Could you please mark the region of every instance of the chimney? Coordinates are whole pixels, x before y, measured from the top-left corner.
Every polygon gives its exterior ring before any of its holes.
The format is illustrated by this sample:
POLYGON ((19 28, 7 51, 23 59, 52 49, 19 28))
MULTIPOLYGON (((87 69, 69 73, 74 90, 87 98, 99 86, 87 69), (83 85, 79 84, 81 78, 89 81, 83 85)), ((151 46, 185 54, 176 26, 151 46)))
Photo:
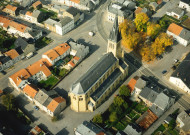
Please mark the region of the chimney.
POLYGON ((186 78, 184 78, 184 81, 186 81, 186 78))
POLYGON ((177 78, 179 76, 179 72, 177 72, 177 78))

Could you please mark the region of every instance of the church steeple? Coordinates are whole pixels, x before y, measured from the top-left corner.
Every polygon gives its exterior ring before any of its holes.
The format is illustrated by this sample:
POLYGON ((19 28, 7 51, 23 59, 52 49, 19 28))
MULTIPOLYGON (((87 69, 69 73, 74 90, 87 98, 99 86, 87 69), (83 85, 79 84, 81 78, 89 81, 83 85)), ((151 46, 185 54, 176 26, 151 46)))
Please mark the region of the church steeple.
POLYGON ((124 55, 124 51, 121 46, 121 41, 120 43, 121 39, 121 35, 119 31, 118 18, 118 16, 116 16, 114 22, 112 29, 110 32, 110 34, 108 40, 107 52, 112 52, 114 56, 120 59, 123 59, 124 55))
POLYGON ((110 33, 108 41, 109 39, 110 41, 118 43, 121 39, 121 35, 119 31, 118 18, 118 16, 116 15, 112 29, 110 33))

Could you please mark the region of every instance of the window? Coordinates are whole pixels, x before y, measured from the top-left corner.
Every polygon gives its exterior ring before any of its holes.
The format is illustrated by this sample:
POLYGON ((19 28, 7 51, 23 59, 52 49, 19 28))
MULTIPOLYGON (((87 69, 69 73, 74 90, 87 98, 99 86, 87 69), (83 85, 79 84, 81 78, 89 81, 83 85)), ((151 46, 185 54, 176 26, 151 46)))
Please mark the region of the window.
POLYGON ((84 98, 79 98, 79 101, 82 101, 83 99, 84 98))

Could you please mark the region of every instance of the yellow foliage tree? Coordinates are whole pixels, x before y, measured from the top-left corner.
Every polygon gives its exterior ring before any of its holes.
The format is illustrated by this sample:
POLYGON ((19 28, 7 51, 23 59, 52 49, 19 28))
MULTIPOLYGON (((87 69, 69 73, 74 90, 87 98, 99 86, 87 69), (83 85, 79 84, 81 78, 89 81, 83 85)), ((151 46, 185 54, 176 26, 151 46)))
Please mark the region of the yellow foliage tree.
POLYGON ((171 46, 173 43, 173 41, 171 37, 170 37, 165 33, 161 33, 155 40, 153 44, 152 45, 152 49, 155 55, 160 55, 164 52, 166 47, 169 46, 171 46))
POLYGON ((148 23, 147 30, 147 35, 153 37, 151 38, 155 38, 158 33, 160 32, 161 28, 162 27, 158 24, 152 23, 148 23))
POLYGON ((138 14, 137 14, 135 19, 134 22, 136 26, 137 31, 140 31, 138 32, 142 31, 140 32, 145 31, 146 31, 146 29, 149 18, 146 13, 140 13, 138 14))
POLYGON ((147 61, 148 62, 154 60, 156 56, 155 55, 152 51, 152 49, 150 45, 143 45, 143 49, 142 47, 140 51, 141 58, 142 56, 143 61, 147 61))

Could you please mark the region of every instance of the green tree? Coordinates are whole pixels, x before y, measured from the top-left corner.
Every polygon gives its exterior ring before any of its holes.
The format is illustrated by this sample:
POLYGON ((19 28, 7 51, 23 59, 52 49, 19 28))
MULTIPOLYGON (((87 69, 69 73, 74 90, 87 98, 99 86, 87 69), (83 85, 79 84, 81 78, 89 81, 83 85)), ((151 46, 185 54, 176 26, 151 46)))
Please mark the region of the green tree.
POLYGON ((120 106, 125 102, 123 98, 119 96, 117 96, 115 97, 113 102, 115 106, 120 106))
POLYGON ((130 89, 125 85, 124 85, 120 87, 119 93, 121 96, 125 96, 126 97, 130 96, 131 92, 130 94, 130 89))
POLYGON ((176 127, 176 123, 175 119, 172 119, 169 123, 169 127, 170 129, 174 129, 176 127))
POLYGON ((137 31, 142 32, 144 31, 145 33, 147 26, 147 24, 149 20, 149 18, 146 13, 141 13, 137 14, 135 19, 134 22, 136 26, 137 31))
POLYGON ((3 105, 7 108, 8 112, 10 110, 15 110, 15 99, 14 95, 10 94, 5 94, 7 95, 3 95, 2 98, 3 105))
POLYGON ((93 118, 92 122, 93 121, 95 123, 103 123, 103 119, 101 114, 96 114, 93 118))
POLYGON ((112 122, 114 122, 118 120, 118 117, 116 112, 112 112, 109 117, 109 121, 112 122))

